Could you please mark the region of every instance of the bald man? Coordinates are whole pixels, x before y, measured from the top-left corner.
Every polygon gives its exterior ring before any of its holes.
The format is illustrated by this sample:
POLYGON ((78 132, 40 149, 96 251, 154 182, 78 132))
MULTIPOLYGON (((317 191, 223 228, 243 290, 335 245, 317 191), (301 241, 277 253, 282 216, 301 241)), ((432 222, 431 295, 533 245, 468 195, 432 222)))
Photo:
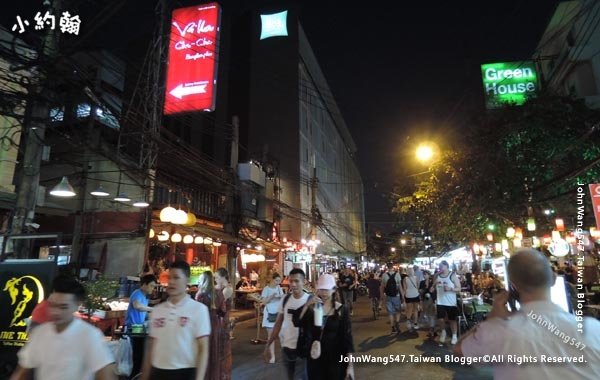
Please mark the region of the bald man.
POLYGON ((508 293, 503 291, 495 297, 492 311, 486 320, 463 337, 454 348, 454 354, 493 365, 495 380, 512 379, 542 380, 555 379, 600 379, 600 321, 586 318, 577 322, 575 315, 565 312, 551 301, 550 290, 554 283, 555 276, 551 269, 549 260, 537 251, 524 248, 511 257, 508 266, 510 284, 516 291, 521 310, 512 313, 507 309, 508 293), (584 333, 578 331, 578 322, 584 333))

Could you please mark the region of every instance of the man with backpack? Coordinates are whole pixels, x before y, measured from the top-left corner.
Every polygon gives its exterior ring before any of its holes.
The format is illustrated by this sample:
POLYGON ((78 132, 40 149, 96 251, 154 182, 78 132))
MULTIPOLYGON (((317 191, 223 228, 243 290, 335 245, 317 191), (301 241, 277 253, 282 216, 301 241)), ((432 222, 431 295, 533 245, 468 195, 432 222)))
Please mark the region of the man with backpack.
POLYGON ((283 363, 288 380, 307 380, 307 359, 299 356, 297 350, 299 334, 299 327, 294 326, 293 319, 294 313, 300 311, 309 299, 309 295, 303 291, 305 279, 305 273, 301 269, 295 268, 290 271, 289 276, 289 292, 282 300, 278 309, 278 315, 271 335, 266 345, 264 353, 266 363, 273 362, 269 348, 273 341, 279 337, 282 350, 283 363))
POLYGON ((399 273, 394 268, 392 263, 387 263, 388 271, 383 274, 381 281, 381 300, 385 296, 385 302, 387 311, 389 315, 390 321, 392 328, 392 333, 400 333, 400 326, 399 328, 402 301, 403 297, 401 289, 401 278, 399 273))

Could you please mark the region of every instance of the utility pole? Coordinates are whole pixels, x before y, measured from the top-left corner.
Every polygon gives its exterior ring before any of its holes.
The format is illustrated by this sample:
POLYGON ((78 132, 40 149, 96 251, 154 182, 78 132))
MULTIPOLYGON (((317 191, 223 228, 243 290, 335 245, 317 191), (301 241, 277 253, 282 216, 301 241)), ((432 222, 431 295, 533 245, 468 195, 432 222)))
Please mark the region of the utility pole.
MULTIPOLYGON (((31 111, 23 126, 23 137, 24 151, 21 169, 16 191, 17 196, 12 218, 9 235, 15 235, 23 233, 26 224, 32 222, 35 216, 35 208, 37 201, 42 153, 45 139, 46 127, 49 116, 49 106, 46 98, 49 91, 46 87, 48 80, 44 67, 39 72, 38 79, 30 86, 28 105, 31 111)), ((58 53, 58 42, 59 37, 58 29, 54 30, 48 29, 45 36, 39 59, 43 64, 53 65, 58 53)), ((44 2, 50 14, 57 14, 61 7, 61 0, 55 0, 53 6, 48 2, 44 2)), ((22 246, 15 250, 17 258, 24 258, 30 252, 22 246)))
MULTIPOLYGON (((237 238, 241 227, 241 207, 237 190, 239 187, 239 182, 237 173, 237 169, 239 156, 239 118, 235 115, 232 119, 233 131, 233 136, 231 145, 230 168, 232 184, 227 186, 227 201, 226 205, 227 221, 224 226, 226 232, 237 238)), ((230 281, 234 282, 237 269, 237 262, 238 252, 236 244, 228 244, 227 267, 230 277, 230 281)))
POLYGON ((311 241, 312 243, 310 248, 312 251, 311 253, 312 255, 310 267, 310 275, 309 279, 312 281, 316 281, 316 254, 317 226, 319 222, 319 216, 320 214, 318 209, 317 200, 318 183, 316 165, 313 160, 313 172, 310 184, 311 184, 311 220, 311 241))

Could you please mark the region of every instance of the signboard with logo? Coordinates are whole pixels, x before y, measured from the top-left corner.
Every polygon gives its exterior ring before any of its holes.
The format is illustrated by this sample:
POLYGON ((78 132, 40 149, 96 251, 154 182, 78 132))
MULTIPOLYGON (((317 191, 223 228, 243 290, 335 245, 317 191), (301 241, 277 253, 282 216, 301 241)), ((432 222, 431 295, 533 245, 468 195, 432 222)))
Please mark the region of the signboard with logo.
POLYGON ((287 23, 287 19, 288 11, 285 11, 273 14, 268 14, 260 15, 261 21, 261 31, 260 40, 266 39, 271 37, 282 36, 288 36, 287 23))
MULTIPOLYGON (((591 184, 589 185, 591 197, 596 224, 596 228, 600 229, 600 184, 591 184)), ((583 195, 579 196, 578 194, 578 197, 582 197, 583 195)))
POLYGON ((173 114, 194 111, 213 111, 215 107, 216 77, 218 62, 220 7, 218 2, 190 7, 175 9, 172 14, 165 96, 164 114, 173 114))
POLYGON ((534 96, 538 90, 538 83, 535 63, 531 61, 522 61, 520 62, 507 62, 483 64, 481 68, 486 104, 486 108, 490 109, 499 108, 505 105, 523 105, 527 99, 534 96))
POLYGON ((44 299, 49 292, 54 275, 55 262, 46 260, 8 260, 0 264, 0 360, 5 361, 16 360, 16 354, 27 340, 27 321, 36 305, 44 299))

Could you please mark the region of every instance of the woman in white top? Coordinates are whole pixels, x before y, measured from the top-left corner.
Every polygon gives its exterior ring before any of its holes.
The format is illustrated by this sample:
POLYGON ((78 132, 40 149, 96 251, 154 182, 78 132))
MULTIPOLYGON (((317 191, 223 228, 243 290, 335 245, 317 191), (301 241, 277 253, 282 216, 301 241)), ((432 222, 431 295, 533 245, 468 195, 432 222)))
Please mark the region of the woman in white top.
POLYGON ((403 293, 405 297, 406 307, 407 327, 413 332, 417 330, 418 326, 418 305, 420 301, 417 278, 413 268, 409 267, 407 273, 407 275, 404 279, 402 283, 403 293))
MULTIPOLYGON (((270 282, 269 285, 264 288, 261 295, 261 302, 265 305, 263 317, 262 326, 267 330, 269 339, 271 337, 277 316, 278 308, 284 293, 280 286, 282 280, 281 277, 278 273, 274 273, 270 282)), ((274 342, 269 347, 271 355, 270 363, 275 363, 274 342)))

